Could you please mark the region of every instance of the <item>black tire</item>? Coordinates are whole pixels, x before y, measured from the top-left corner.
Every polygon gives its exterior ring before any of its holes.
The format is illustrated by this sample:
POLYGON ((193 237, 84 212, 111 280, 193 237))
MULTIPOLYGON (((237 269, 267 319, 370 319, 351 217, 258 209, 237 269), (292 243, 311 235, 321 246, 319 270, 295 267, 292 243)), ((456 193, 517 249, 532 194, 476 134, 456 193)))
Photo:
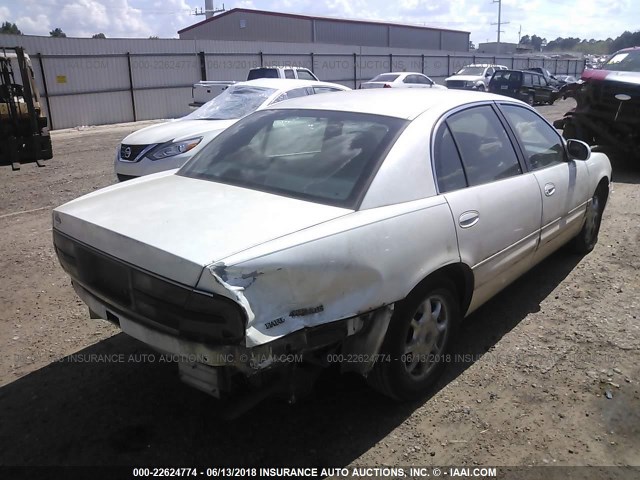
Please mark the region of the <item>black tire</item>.
POLYGON ((485 92, 486 90, 485 86, 483 85, 485 84, 482 84, 477 87, 477 91, 481 92, 485 92))
POLYGON ((534 106, 535 102, 535 97, 533 93, 529 93, 527 97, 527 99, 526 103, 531 106, 534 106))
POLYGON ((455 335, 461 319, 459 302, 455 287, 448 279, 440 278, 429 281, 418 287, 402 301, 397 303, 380 353, 384 355, 383 360, 378 362, 368 377, 369 384, 378 391, 396 400, 407 401, 422 397, 438 378, 447 362, 445 356, 455 335))
POLYGON ((602 217, 607 198, 606 187, 600 185, 587 205, 587 211, 582 229, 579 233, 573 240, 571 246, 575 253, 583 255, 590 253, 594 248, 597 243, 602 217))
POLYGON ((557 99, 555 95, 551 95, 547 103, 549 104, 547 105, 553 105, 557 99))

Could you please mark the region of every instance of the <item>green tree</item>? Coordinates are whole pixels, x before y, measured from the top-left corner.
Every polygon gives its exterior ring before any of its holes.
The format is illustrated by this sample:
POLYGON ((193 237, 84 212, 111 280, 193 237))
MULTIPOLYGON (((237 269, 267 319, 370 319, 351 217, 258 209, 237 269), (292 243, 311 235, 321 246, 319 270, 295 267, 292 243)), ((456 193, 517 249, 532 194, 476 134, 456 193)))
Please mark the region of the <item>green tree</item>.
POLYGON ((19 29, 15 23, 11 23, 7 21, 4 21, 0 27, 0 33, 3 34, 11 34, 22 35, 22 33, 19 29))
POLYGON ((106 39, 106 37, 104 33, 97 33, 92 36, 92 38, 97 39, 106 39))
POLYGON ((50 31, 50 35, 51 37, 64 38, 68 36, 58 27, 57 26, 54 30, 50 31))
POLYGON ((546 39, 540 37, 536 35, 532 35, 531 38, 531 45, 535 51, 541 51, 542 45, 544 42, 546 45, 546 39))

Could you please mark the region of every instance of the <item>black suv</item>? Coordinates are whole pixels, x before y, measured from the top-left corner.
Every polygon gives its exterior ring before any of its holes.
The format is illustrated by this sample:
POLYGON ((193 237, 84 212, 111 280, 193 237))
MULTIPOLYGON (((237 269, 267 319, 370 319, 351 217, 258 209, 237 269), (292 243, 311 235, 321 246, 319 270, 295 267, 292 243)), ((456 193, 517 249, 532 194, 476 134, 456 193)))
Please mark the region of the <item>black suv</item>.
POLYGON ((554 87, 548 84, 544 76, 538 73, 530 71, 510 70, 499 70, 494 73, 489 83, 489 92, 503 95, 519 99, 524 101, 531 105, 538 103, 547 103, 552 105, 558 97, 558 90, 554 87))
POLYGON ((547 69, 539 67, 532 67, 525 70, 530 71, 542 74, 546 79, 548 84, 554 87, 558 88, 562 85, 555 76, 550 73, 547 69))

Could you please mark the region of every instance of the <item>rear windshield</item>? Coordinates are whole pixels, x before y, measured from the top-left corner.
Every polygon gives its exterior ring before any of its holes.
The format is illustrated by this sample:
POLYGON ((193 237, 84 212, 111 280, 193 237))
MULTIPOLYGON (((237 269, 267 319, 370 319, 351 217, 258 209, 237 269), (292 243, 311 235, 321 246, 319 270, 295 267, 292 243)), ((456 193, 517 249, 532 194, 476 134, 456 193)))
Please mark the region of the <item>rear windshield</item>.
POLYGON ((316 202, 356 209, 386 152, 406 122, 400 119, 375 115, 346 112, 284 109, 255 112, 226 130, 212 141, 177 173, 184 176, 239 186, 316 202))
POLYGON ((508 85, 517 86, 522 83, 522 73, 518 71, 506 71, 502 70, 500 71, 496 71, 492 78, 491 83, 502 85, 508 85))
POLYGON ((250 70, 248 76, 247 80, 252 80, 262 78, 279 78, 279 74, 277 69, 273 68, 258 68, 250 70))
POLYGON ((241 118, 251 113, 261 106, 277 90, 268 88, 252 86, 236 85, 238 86, 231 86, 225 90, 219 95, 188 115, 181 118, 188 120, 224 120, 241 118))
POLYGON ((386 74, 380 74, 372 79, 371 81, 374 82, 392 82, 396 80, 399 76, 400 75, 386 74))
POLYGON ((634 50, 632 51, 616 53, 600 68, 607 70, 616 71, 629 71, 640 72, 640 50, 634 50))

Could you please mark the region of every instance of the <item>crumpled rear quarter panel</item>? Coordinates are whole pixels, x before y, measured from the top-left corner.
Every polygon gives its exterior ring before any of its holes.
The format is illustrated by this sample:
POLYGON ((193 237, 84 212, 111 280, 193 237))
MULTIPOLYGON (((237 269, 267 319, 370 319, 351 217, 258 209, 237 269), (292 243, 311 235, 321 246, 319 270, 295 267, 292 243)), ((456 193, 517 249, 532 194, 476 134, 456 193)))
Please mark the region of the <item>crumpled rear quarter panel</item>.
POLYGON ((223 294, 234 299, 244 307, 248 318, 246 346, 250 347, 264 344, 301 329, 355 316, 402 299, 428 274, 441 266, 459 261, 455 230, 449 208, 440 196, 356 212, 334 220, 258 246, 205 267, 197 289, 223 294))

